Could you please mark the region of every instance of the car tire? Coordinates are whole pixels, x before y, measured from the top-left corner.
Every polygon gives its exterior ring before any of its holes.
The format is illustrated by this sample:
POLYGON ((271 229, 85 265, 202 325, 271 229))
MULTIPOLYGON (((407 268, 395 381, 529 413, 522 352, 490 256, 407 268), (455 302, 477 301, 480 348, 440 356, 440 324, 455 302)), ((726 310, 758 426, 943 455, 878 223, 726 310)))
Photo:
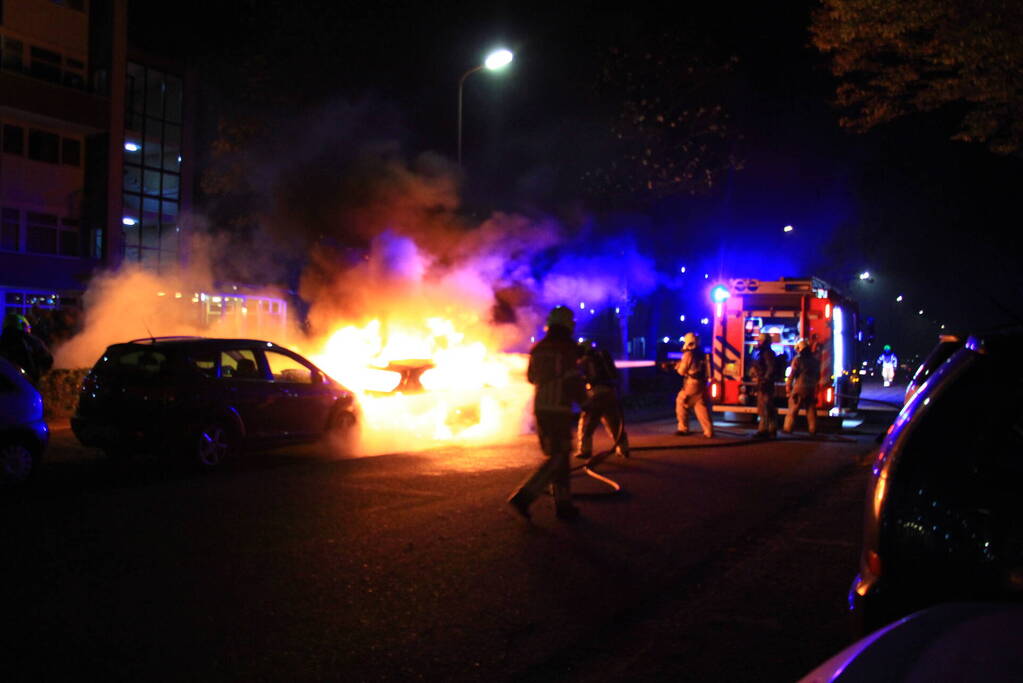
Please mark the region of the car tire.
POLYGON ((36 467, 36 455, 29 446, 19 440, 0 445, 0 488, 14 487, 26 483, 34 474, 36 467))
POLYGON ((202 469, 213 469, 219 466, 234 452, 236 439, 231 429, 221 421, 210 421, 202 426, 198 431, 195 436, 192 448, 192 458, 195 465, 202 469))

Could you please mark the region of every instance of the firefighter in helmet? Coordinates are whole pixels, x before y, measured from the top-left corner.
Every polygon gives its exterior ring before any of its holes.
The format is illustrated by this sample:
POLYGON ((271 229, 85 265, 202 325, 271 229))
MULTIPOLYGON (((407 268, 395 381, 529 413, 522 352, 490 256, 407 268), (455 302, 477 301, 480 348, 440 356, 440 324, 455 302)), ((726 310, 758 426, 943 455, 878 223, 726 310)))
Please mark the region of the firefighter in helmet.
POLYGON ((675 370, 683 377, 683 385, 676 398, 677 435, 683 436, 689 434, 689 419, 691 413, 695 413, 705 437, 712 438, 714 434, 712 421, 709 413, 708 376, 708 358, 699 345, 699 337, 691 332, 683 336, 683 354, 675 370))
POLYGON ((889 387, 894 381, 895 373, 898 363, 897 357, 893 351, 891 345, 884 345, 882 354, 877 358, 877 364, 882 366, 882 376, 885 387, 889 387))
POLYGON ((556 517, 571 520, 579 515, 579 509, 572 503, 570 489, 570 460, 576 419, 574 407, 585 402, 585 387, 577 365, 578 348, 572 337, 574 318, 572 310, 564 306, 555 306, 548 315, 545 336, 530 350, 527 378, 535 387, 534 402, 537 435, 546 461, 509 497, 508 502, 523 517, 530 518, 530 505, 550 486, 553 490, 556 517))
POLYGON ((41 376, 53 366, 53 358, 45 343, 31 333, 32 328, 27 318, 19 314, 9 314, 5 319, 2 334, 0 334, 0 355, 24 370, 32 384, 38 387, 41 376))
POLYGON ((577 458, 590 459, 593 454, 593 438, 599 424, 603 423, 605 429, 612 440, 614 452, 623 457, 629 457, 628 435, 625 428, 624 415, 618 394, 619 374, 613 360, 608 352, 591 341, 584 339, 579 342, 580 354, 578 364, 586 389, 586 399, 582 406, 577 433, 577 458))
POLYGON ((785 418, 783 429, 784 433, 791 433, 800 408, 805 410, 809 435, 814 435, 816 431, 816 414, 817 394, 821 377, 821 366, 820 361, 812 350, 808 341, 801 338, 795 345, 796 355, 791 362, 789 375, 786 379, 786 394, 788 398, 788 413, 785 418))
POLYGON ((778 359, 771 347, 772 335, 768 332, 762 331, 759 336, 753 362, 750 368, 750 376, 756 390, 757 398, 758 428, 752 437, 757 438, 775 438, 777 433, 777 408, 774 403, 775 382, 778 375, 778 359))

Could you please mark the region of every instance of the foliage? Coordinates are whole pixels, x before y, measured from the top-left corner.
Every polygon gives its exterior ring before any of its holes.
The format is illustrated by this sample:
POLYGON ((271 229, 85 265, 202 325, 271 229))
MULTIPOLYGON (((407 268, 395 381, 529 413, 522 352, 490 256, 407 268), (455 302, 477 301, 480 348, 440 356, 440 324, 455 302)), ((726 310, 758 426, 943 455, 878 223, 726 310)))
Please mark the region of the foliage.
POLYGON ((43 375, 40 379, 39 390, 43 397, 43 403, 46 417, 51 418, 72 416, 77 408, 81 385, 90 369, 53 369, 43 375))
POLYGON ((665 34, 652 38, 644 37, 630 41, 630 45, 613 47, 608 52, 598 88, 601 95, 612 102, 614 113, 610 126, 615 151, 608 163, 584 173, 584 181, 592 193, 611 197, 642 196, 653 199, 671 195, 704 193, 717 185, 722 173, 743 167, 735 152, 740 137, 732 127, 731 116, 721 101, 722 84, 726 82, 737 59, 708 57, 714 51, 705 46, 698 46, 677 34, 665 34))
POLYGON ((1023 4, 1018 0, 822 0, 822 5, 814 14, 811 27, 813 46, 832 56, 831 71, 842 80, 837 90, 837 104, 848 112, 841 120, 842 126, 861 132, 913 112, 929 112, 954 104, 966 105, 956 140, 986 143, 993 152, 1006 154, 1018 152, 1023 141, 1023 4))

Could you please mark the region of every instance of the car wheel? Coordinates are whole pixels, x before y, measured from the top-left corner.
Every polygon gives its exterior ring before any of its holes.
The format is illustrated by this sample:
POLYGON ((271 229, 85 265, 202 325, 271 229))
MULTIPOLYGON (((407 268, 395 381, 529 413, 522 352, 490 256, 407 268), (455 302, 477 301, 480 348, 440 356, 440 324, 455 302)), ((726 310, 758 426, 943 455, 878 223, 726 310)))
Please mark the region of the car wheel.
POLYGON ((194 462, 203 469, 211 469, 217 467, 233 452, 234 439, 230 429, 220 422, 210 422, 203 426, 199 431, 196 437, 194 447, 194 462))
POLYGON ((0 486, 6 487, 22 484, 30 478, 35 468, 36 460, 32 450, 22 442, 12 442, 0 445, 0 486))

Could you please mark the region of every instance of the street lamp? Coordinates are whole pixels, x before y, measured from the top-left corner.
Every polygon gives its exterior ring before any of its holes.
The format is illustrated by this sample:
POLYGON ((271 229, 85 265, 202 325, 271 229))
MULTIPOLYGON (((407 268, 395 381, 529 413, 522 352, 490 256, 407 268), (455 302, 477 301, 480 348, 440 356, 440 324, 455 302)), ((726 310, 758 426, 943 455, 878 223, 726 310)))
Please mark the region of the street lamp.
POLYGON ((466 71, 459 80, 458 89, 457 134, 457 156, 459 167, 462 162, 462 117, 463 85, 468 76, 484 68, 491 71, 497 71, 508 65, 513 60, 513 53, 506 49, 499 49, 490 53, 481 65, 476 66, 466 71))

